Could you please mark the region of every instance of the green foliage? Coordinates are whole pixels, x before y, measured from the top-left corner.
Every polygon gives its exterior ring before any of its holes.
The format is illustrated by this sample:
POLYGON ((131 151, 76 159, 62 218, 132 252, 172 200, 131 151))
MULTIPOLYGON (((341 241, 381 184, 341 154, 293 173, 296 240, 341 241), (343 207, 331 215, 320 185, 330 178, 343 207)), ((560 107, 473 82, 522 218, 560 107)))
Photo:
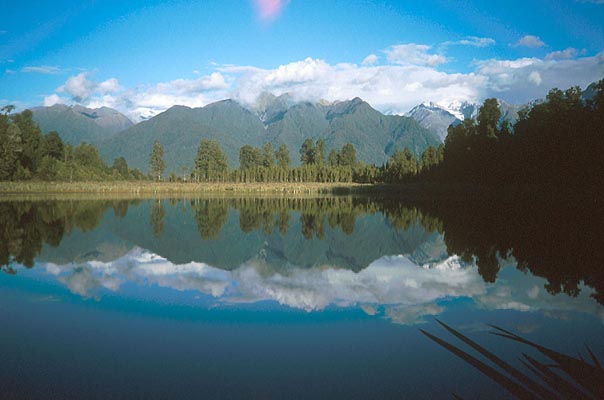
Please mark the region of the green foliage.
POLYGON ((282 143, 279 147, 279 148, 275 154, 275 157, 277 161, 277 165, 279 168, 284 170, 289 168, 290 163, 291 161, 288 149, 286 145, 282 143))
POLYGON ((150 155, 150 169, 153 176, 159 181, 161 180, 161 175, 165 169, 166 165, 164 159, 164 150, 162 144, 156 140, 153 145, 152 151, 150 155))
POLYGON ((251 145, 245 145, 240 149, 239 158, 240 168, 243 170, 259 167, 263 164, 263 155, 260 149, 252 147, 251 145))
POLYGON ((308 138, 304 140, 304 141, 299 151, 300 155, 300 160, 303 165, 315 164, 315 148, 312 139, 308 138))
POLYGON ((44 156, 48 156, 57 160, 62 160, 64 157, 64 145, 62 140, 59 135, 57 131, 51 131, 45 136, 43 154, 44 156))
POLYGON ((356 156, 356 151, 354 147, 351 143, 346 143, 342 148, 338 156, 338 164, 342 166, 353 167, 357 164, 356 156))
POLYGON ((262 151, 262 166, 266 168, 272 168, 274 165, 275 161, 275 157, 272 145, 270 142, 263 144, 262 151))
POLYGON ((198 149, 197 157, 195 161, 197 179, 207 181, 224 181, 227 174, 227 160, 220 148, 218 142, 206 139, 202 139, 198 149))
POLYGON ((0 115, 0 180, 9 180, 15 178, 15 173, 19 165, 18 161, 23 150, 22 141, 22 135, 19 127, 15 124, 8 122, 8 118, 4 115, 0 115))
POLYGON ((127 162, 124 157, 119 157, 114 160, 112 167, 112 169, 116 171, 122 178, 128 178, 129 176, 129 170, 127 162))

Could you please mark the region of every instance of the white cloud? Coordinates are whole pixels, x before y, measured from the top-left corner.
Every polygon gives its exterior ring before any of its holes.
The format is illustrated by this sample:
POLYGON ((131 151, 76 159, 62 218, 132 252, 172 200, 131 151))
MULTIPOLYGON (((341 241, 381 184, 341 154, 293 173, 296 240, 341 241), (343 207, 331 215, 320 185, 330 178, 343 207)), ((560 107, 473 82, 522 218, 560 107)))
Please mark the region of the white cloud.
POLYGON ((97 85, 92 81, 88 80, 87 78, 89 74, 88 72, 83 72, 75 76, 70 77, 65 83, 65 84, 56 90, 61 93, 64 92, 70 95, 77 102, 82 102, 87 100, 90 96, 97 85))
POLYGON ((123 90, 123 87, 119 85, 118 80, 115 78, 111 78, 101 83, 95 88, 99 91, 99 92, 104 94, 107 93, 115 93, 120 91, 123 90))
POLYGON ((552 60, 571 59, 576 57, 579 53, 578 49, 572 48, 567 48, 567 49, 559 51, 550 52, 545 56, 545 60, 552 60))
POLYGON ((410 43, 408 44, 401 44, 392 46, 385 51, 388 61, 395 64, 406 65, 422 65, 434 67, 447 61, 443 55, 437 54, 429 54, 428 52, 432 46, 410 43))
POLYGON ((85 297, 101 297, 104 291, 117 292, 128 281, 140 286, 158 286, 180 291, 195 291, 214 298, 214 304, 254 303, 269 300, 292 308, 310 311, 322 310, 329 306, 362 308, 369 315, 383 316, 395 323, 411 325, 421 323, 429 316, 435 316, 444 312, 449 301, 464 298, 472 300, 477 307, 492 310, 515 310, 521 312, 542 312, 545 316, 555 317, 577 311, 603 317, 601 307, 591 296, 593 289, 581 285, 581 292, 576 298, 561 295, 555 296, 542 289, 546 283, 545 279, 527 274, 513 267, 514 261, 508 259, 494 284, 486 284, 479 274, 476 265, 464 265, 457 256, 450 257, 435 265, 418 265, 403 255, 381 257, 359 272, 323 266, 309 269, 290 266, 284 269, 275 269, 263 262, 253 261, 244 264, 232 271, 222 270, 200 262, 174 264, 160 256, 140 248, 135 248, 121 258, 109 262, 91 261, 83 264, 67 265, 46 264, 46 272, 65 284, 71 291, 85 297))
POLYGON ((26 66, 21 69, 21 72, 28 73, 54 74, 61 72, 61 68, 54 66, 26 66))
POLYGON ((528 76, 528 80, 538 86, 541 84, 542 80, 541 76, 538 71, 531 71, 528 76))
POLYGON ((437 64, 445 61, 443 56, 429 53, 430 46, 410 44, 390 47, 385 51, 389 64, 374 64, 371 56, 361 65, 349 63, 330 64, 323 60, 310 58, 281 65, 271 69, 264 69, 253 66, 225 65, 213 64, 214 72, 192 79, 176 79, 155 84, 123 88, 115 77, 99 83, 95 82, 88 71, 71 77, 57 91, 70 95, 73 101, 91 107, 107 106, 120 110, 134 120, 151 117, 175 105, 201 107, 216 101, 231 98, 251 106, 263 92, 278 95, 289 92, 296 100, 319 100, 336 101, 360 97, 377 109, 385 113, 403 114, 418 104, 428 101, 444 104, 463 102, 479 102, 488 97, 497 97, 509 103, 522 103, 545 96, 550 87, 566 88, 577 85, 584 87, 604 76, 604 53, 589 57, 564 58, 574 52, 570 49, 552 53, 544 58, 496 59, 480 60, 473 63, 473 71, 465 73, 453 73, 440 71, 437 64))
POLYGON ((485 47, 493 45, 497 42, 493 38, 469 36, 465 38, 457 41, 447 41, 442 44, 446 46, 451 45, 458 45, 478 47, 485 47))
POLYGON ((362 64, 362 65, 367 66, 373 65, 377 63, 378 59, 378 56, 374 54, 371 54, 369 55, 363 59, 362 64))
POLYGON ((514 60, 498 60, 494 59, 477 62, 476 73, 487 78, 485 91, 489 97, 498 97, 510 103, 522 103, 545 96, 547 89, 556 88, 565 89, 574 86, 585 87, 591 83, 600 79, 604 76, 604 53, 600 53, 595 56, 563 60, 531 58, 525 58, 514 60))
POLYGON ((530 35, 526 35, 520 39, 516 44, 518 46, 523 46, 531 48, 538 48, 544 46, 545 44, 538 36, 530 35))
POLYGON ((53 105, 63 103, 63 99, 59 96, 56 94, 52 94, 48 96, 45 96, 44 99, 44 103, 43 101, 44 106, 48 107, 53 105))

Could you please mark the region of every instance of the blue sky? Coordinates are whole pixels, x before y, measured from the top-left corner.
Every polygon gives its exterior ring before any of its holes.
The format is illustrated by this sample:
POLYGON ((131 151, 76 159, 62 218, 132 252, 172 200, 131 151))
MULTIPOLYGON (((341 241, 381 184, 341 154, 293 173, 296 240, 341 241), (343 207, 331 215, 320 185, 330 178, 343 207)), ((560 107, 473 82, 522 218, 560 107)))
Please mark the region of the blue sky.
POLYGON ((302 99, 345 100, 359 95, 381 111, 403 113, 419 102, 434 101, 444 105, 461 101, 479 101, 492 95, 517 104, 545 95, 551 87, 583 86, 604 76, 604 0, 582 1, 571 0, 477 1, 424 1, 420 2, 352 0, 344 1, 271 0, 211 1, 46 1, 5 4, 0 15, 0 104, 11 103, 21 108, 58 103, 116 107, 135 119, 156 114, 175 104, 201 106, 230 96, 250 105, 261 92, 289 92, 302 99))

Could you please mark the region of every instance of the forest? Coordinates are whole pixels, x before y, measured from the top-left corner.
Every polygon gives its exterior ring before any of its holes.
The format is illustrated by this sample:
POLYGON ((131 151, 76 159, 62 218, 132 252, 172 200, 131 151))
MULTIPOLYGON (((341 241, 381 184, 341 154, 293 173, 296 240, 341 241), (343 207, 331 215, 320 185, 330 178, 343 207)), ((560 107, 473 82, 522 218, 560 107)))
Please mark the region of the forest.
POLYGON ((543 101, 537 102, 522 110, 516 123, 512 125, 502 120, 497 100, 493 98, 485 100, 477 117, 449 127, 444 145, 427 147, 419 157, 407 148, 395 150, 384 165, 371 165, 357 159, 355 147, 350 143, 327 153, 324 140, 307 138, 294 156, 283 143, 276 150, 270 142, 259 148, 244 144, 239 153, 239 169, 229 169, 226 158, 217 141, 201 139, 195 160, 184 160, 180 171, 166 172, 162 144, 156 140, 149 156, 149 174, 130 168, 123 157, 116 158, 110 166, 103 160, 95 146, 85 143, 74 146, 64 143, 57 131, 44 135, 32 119, 31 111, 12 113, 14 106, 4 106, 0 115, 0 180, 9 181, 35 180, 50 181, 81 181, 146 180, 183 182, 342 182, 399 184, 413 182, 459 184, 468 184, 483 188, 499 188, 517 185, 548 187, 561 185, 574 188, 594 188, 602 184, 603 166, 601 155, 604 151, 604 80, 598 83, 593 98, 585 99, 580 88, 574 87, 566 90, 552 89, 543 101), (292 166, 292 157, 299 157, 300 165, 292 166))

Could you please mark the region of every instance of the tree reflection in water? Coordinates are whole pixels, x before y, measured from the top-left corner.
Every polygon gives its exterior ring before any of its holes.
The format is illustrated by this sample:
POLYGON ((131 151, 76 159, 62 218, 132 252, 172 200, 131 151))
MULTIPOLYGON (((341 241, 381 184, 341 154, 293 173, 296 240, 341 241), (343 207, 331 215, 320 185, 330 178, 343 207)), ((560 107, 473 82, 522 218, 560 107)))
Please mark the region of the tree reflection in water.
MULTIPOLYGON (((497 278, 501 261, 514 258, 518 268, 547 279, 546 289, 552 294, 565 293, 570 296, 578 296, 581 281, 596 290, 593 295, 600 304, 604 304, 604 253, 595 250, 603 247, 599 224, 604 219, 603 210, 584 199, 554 199, 497 197, 457 200, 407 199, 343 196, 310 198, 243 198, 151 200, 149 221, 154 235, 159 238, 164 230, 164 220, 172 210, 185 210, 189 204, 202 241, 218 239, 232 212, 238 213, 240 231, 246 234, 257 232, 264 235, 286 235, 291 232, 292 216, 299 215, 300 229, 298 234, 306 240, 314 239, 325 240, 327 229, 340 229, 344 234, 361 236, 370 234, 356 228, 359 217, 383 215, 392 228, 402 233, 419 226, 427 233, 436 232, 443 234, 448 254, 458 254, 464 262, 475 262, 482 277, 486 282, 494 282, 497 278)), ((84 232, 95 230, 108 209, 112 209, 117 218, 125 218, 130 207, 136 206, 146 200, 78 200, 0 201, 0 267, 5 273, 16 273, 15 264, 31 268, 43 245, 58 246, 64 236, 77 229, 84 232)), ((348 266, 355 271, 368 265, 348 266)))

